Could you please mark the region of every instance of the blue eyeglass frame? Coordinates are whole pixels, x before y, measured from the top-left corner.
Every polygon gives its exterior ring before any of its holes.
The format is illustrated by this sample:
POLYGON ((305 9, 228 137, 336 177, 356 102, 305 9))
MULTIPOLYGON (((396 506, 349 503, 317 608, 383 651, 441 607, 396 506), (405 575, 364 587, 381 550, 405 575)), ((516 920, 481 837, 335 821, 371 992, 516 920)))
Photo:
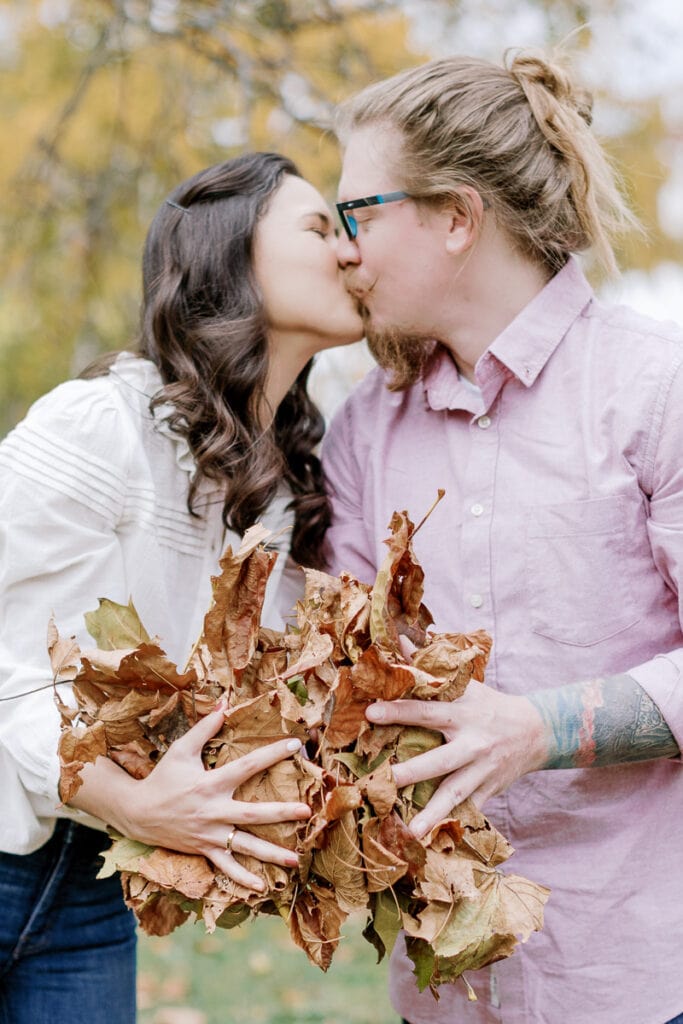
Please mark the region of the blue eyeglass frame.
POLYGON ((358 224, 355 218, 348 211, 355 209, 369 206, 382 205, 411 197, 408 193, 401 191, 396 191, 388 193, 370 196, 344 202, 336 203, 336 208, 348 238, 352 241, 357 237, 358 229, 358 224))

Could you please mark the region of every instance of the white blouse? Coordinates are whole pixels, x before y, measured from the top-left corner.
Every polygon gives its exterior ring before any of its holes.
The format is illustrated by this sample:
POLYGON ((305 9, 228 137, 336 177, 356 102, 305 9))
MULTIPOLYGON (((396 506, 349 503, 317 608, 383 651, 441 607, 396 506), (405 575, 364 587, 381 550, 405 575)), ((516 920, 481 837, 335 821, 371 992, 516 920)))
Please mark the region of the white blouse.
MULTIPOLYGON (((74 380, 61 385, 35 403, 26 418, 0 443, 0 792, 0 851, 25 854, 38 848, 51 836, 57 815, 101 825, 79 811, 59 806, 57 748, 60 720, 53 698, 45 632, 52 613, 61 636, 75 635, 84 646, 93 646, 84 626, 84 613, 95 609, 101 596, 126 604, 131 598, 149 635, 157 634, 170 657, 182 667, 201 628, 211 597, 210 578, 227 543, 237 549, 240 538, 222 527, 222 493, 214 481, 201 480, 196 503, 201 519, 188 514, 187 490, 195 465, 187 443, 169 430, 167 406, 150 415, 149 400, 162 384, 154 364, 125 353, 119 356, 108 375, 92 380, 74 380)), ((296 599, 300 572, 284 571, 287 558, 282 553, 270 579, 263 622, 277 629, 296 599)), ((276 533, 293 522, 293 514, 285 509, 291 495, 283 488, 261 521, 276 533)), ((288 547, 287 530, 274 544, 288 547)))

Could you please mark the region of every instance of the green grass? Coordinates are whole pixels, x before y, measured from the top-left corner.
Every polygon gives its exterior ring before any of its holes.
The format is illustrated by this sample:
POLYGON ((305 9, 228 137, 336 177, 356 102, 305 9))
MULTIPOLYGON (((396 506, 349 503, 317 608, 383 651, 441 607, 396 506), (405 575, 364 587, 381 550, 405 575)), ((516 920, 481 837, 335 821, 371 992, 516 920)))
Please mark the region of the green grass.
POLYGON ((261 918, 229 931, 219 930, 208 936, 202 924, 186 924, 166 938, 139 937, 139 1024, 369 1024, 397 1024, 397 1017, 390 1007, 387 995, 387 960, 377 965, 375 950, 360 936, 364 921, 359 917, 348 920, 341 941, 327 974, 310 964, 302 950, 295 947, 283 922, 274 918, 261 918))

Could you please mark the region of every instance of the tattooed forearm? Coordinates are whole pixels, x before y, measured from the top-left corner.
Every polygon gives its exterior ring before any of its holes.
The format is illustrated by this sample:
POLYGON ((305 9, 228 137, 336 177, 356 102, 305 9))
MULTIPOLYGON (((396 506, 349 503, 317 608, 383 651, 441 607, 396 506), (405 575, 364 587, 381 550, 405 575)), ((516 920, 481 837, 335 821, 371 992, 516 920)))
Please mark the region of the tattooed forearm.
POLYGON ((548 756, 544 768, 565 768, 596 767, 675 756, 679 753, 678 745, 658 707, 633 678, 627 675, 620 675, 529 694, 529 698, 540 713, 545 725, 548 738, 548 756))

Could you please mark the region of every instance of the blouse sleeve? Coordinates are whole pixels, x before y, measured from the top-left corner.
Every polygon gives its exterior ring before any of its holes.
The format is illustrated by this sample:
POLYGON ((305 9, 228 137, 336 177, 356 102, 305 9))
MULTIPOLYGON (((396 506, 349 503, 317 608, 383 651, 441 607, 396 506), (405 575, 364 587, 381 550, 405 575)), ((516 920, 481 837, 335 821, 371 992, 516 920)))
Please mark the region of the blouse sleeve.
POLYGON ((37 403, 26 418, 0 445, 0 756, 3 767, 3 786, 9 786, 13 821, 0 824, 0 833, 9 831, 2 848, 23 852, 39 844, 31 833, 39 822, 62 814, 79 819, 78 811, 59 807, 57 746, 60 720, 54 703, 46 641, 48 621, 53 613, 61 636, 84 635, 83 613, 96 607, 98 598, 126 588, 117 528, 126 496, 126 438, 121 415, 105 377, 97 381, 73 381, 58 388, 37 403))

